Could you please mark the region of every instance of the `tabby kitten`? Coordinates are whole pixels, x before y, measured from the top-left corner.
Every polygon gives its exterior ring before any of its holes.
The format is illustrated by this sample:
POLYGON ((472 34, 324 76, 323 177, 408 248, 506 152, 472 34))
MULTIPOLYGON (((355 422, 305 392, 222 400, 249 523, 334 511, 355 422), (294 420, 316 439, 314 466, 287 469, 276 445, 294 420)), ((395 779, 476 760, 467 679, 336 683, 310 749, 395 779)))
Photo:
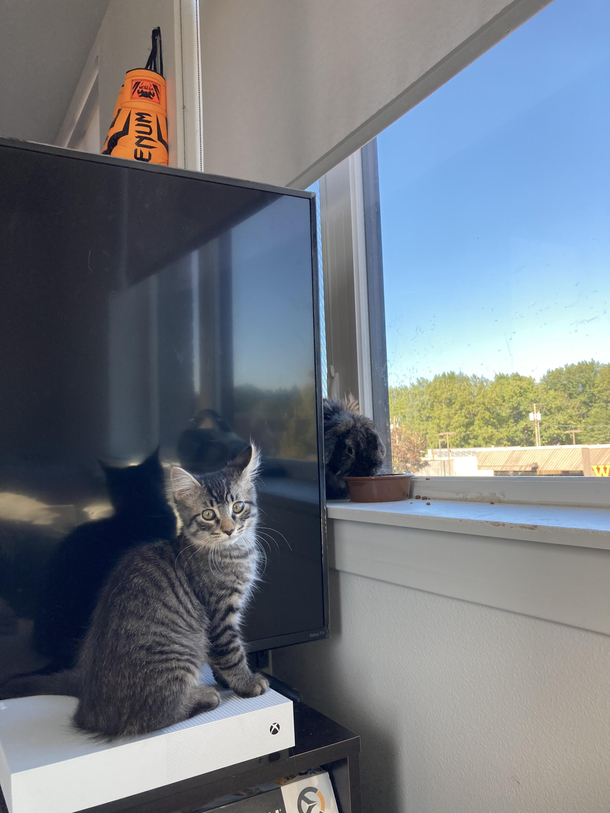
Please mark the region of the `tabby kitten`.
POLYGON ((194 476, 175 466, 171 475, 174 496, 183 531, 172 541, 162 540, 132 550, 119 562, 102 592, 75 669, 54 675, 15 679, 0 690, 0 698, 38 694, 72 694, 80 699, 73 721, 77 727, 106 739, 152 732, 216 707, 221 699, 215 687, 199 685, 201 667, 208 661, 221 682, 243 698, 265 693, 269 681, 249 669, 239 631, 241 614, 257 575, 258 553, 255 536, 257 516, 255 480, 260 454, 250 445, 221 471, 194 476))

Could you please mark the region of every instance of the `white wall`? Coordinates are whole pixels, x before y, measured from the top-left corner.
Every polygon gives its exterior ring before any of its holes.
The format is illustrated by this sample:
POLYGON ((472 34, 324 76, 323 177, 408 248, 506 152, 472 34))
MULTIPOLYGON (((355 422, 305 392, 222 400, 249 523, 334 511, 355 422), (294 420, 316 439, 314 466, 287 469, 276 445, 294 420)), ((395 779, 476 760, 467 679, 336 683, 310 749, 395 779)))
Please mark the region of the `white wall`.
POLYGON ((605 636, 331 570, 333 638, 273 653, 274 673, 303 691, 305 701, 362 735, 363 810, 408 813, 607 813, 610 807, 610 638, 605 636))
POLYGON ((300 0, 201 0, 201 44, 204 110, 205 170, 209 172, 304 188, 312 183, 549 2, 545 0, 300 0))
POLYGON ((75 150, 86 152, 99 154, 102 144, 100 130, 100 117, 99 104, 95 104, 93 112, 82 137, 74 146, 75 150))
POLYGON ((108 0, 34 0, 1 0, 0 6, 0 135, 49 144, 53 143, 108 4, 108 0))

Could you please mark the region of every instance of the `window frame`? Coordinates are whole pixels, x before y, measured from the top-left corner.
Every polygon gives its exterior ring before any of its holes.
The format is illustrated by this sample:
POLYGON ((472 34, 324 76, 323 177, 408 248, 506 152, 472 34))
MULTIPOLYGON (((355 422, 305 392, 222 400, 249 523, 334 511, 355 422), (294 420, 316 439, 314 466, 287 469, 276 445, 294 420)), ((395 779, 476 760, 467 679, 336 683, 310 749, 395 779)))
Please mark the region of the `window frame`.
MULTIPOLYGON (((387 449, 386 466, 391 469, 391 454, 382 247, 376 138, 319 179, 323 256, 324 297, 329 397, 339 398, 357 394, 362 412, 374 420, 387 449)), ((567 476, 506 477, 414 476, 411 488, 413 497, 493 503, 519 503, 525 505, 566 505, 600 508, 610 507, 610 478, 567 476)))

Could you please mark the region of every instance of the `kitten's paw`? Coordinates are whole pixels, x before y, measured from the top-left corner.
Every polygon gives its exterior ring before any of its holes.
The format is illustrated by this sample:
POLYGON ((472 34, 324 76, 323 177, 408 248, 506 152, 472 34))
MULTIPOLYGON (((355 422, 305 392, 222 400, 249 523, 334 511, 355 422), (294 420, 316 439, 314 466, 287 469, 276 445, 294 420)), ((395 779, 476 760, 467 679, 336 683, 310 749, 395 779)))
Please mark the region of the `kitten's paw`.
POLYGON ((192 717, 204 712, 215 709, 221 703, 221 697, 217 690, 212 687, 206 686, 199 686, 194 689, 191 698, 192 703, 189 716, 192 717))
POLYGON ((269 680, 260 673, 255 673, 251 675, 250 680, 241 682, 238 686, 233 687, 233 691, 240 697, 255 697, 264 694, 269 687, 269 680))
POLYGON ((225 678, 223 677, 221 673, 214 668, 212 668, 212 671, 215 682, 220 686, 225 689, 230 688, 229 684, 225 678))
POLYGON ((207 700, 208 706, 207 710, 211 710, 216 708, 220 705, 221 701, 221 697, 218 691, 214 690, 213 694, 210 694, 207 700))

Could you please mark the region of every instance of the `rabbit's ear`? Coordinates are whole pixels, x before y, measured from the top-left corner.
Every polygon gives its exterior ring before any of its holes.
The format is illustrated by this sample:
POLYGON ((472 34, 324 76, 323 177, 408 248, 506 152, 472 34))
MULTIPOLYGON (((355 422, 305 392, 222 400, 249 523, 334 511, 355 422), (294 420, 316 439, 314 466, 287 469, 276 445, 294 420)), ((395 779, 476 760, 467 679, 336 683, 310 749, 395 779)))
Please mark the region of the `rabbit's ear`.
POLYGON ((338 437, 335 432, 326 432, 324 438, 324 459, 325 465, 328 465, 333 454, 337 443, 338 437))
POLYGON ((340 412, 343 408, 342 404, 338 401, 332 399, 324 398, 323 401, 323 408, 324 420, 327 421, 340 412))
POLYGON ((344 406, 347 411, 353 414, 360 414, 359 403, 357 399, 350 393, 344 401, 344 406))
POLYGON ((324 456, 326 465, 328 465, 331 459, 337 450, 337 446, 339 442, 343 443, 342 437, 353 428, 353 418, 346 418, 337 422, 333 425, 325 429, 324 438, 324 456))

